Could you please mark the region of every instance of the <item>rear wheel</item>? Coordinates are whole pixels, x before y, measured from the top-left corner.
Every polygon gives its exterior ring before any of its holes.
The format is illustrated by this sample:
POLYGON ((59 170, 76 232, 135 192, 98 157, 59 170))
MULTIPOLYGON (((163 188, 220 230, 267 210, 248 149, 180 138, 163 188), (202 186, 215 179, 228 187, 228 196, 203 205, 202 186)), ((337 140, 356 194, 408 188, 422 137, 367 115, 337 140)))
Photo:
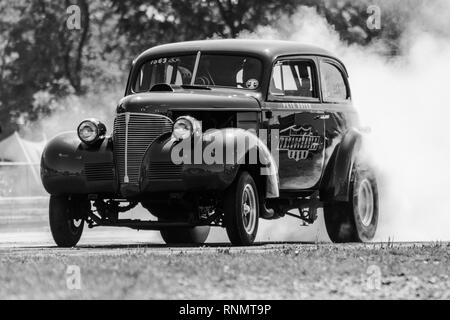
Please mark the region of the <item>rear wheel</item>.
POLYGON ((87 199, 77 199, 66 196, 50 196, 49 215, 49 220, 51 232, 55 243, 60 247, 72 247, 76 245, 80 239, 83 231, 85 216, 86 218, 89 202, 87 199))
POLYGON ((224 223, 229 239, 233 245, 242 245, 244 246, 251 245, 255 240, 258 228, 259 216, 259 206, 258 191, 255 183, 250 174, 246 172, 242 172, 235 182, 226 190, 224 198, 224 223))
POLYGON ((378 190, 375 175, 371 169, 356 163, 351 176, 351 197, 350 201, 342 203, 333 202, 324 205, 324 215, 327 231, 331 240, 338 243, 347 242, 367 242, 374 238, 378 222, 378 190))

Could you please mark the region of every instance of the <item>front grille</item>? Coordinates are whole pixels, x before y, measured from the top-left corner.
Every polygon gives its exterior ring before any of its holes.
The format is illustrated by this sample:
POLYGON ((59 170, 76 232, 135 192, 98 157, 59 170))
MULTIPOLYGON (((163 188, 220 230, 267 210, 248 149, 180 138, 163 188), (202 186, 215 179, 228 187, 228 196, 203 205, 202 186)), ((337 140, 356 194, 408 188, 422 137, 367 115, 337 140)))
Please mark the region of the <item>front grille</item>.
POLYGON ((114 164, 105 162, 106 163, 86 163, 85 166, 85 171, 86 177, 88 181, 109 181, 114 179, 114 172, 113 165, 114 164))
POLYGON ((121 183, 139 184, 139 176, 142 160, 146 151, 153 141, 161 135, 172 130, 172 121, 168 118, 160 115, 135 113, 124 113, 118 115, 115 120, 114 127, 114 152, 116 160, 116 165, 120 184, 121 183))
POLYGON ((181 172, 182 166, 178 165, 168 162, 151 162, 149 168, 146 173, 149 180, 181 180, 181 172))

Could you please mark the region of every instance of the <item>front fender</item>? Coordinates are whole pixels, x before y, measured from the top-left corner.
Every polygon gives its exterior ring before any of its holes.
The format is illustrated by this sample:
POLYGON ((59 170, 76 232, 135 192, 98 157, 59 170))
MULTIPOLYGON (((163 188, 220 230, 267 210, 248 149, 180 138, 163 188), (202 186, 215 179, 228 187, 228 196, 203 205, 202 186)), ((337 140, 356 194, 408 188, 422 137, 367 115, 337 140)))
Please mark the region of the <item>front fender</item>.
POLYGON ((266 142, 263 141, 256 135, 252 131, 240 129, 225 129, 232 131, 225 135, 230 137, 228 140, 234 141, 234 139, 245 141, 249 147, 248 149, 244 148, 236 148, 237 162, 240 166, 244 165, 246 166, 251 165, 259 167, 259 174, 265 183, 265 198, 278 198, 280 188, 278 170, 278 164, 277 162, 268 148, 266 142))
MULTIPOLYGON (((233 181, 236 170, 235 166, 230 166, 223 164, 207 164, 202 161, 184 161, 181 163, 178 161, 173 161, 173 153, 184 143, 184 152, 194 155, 195 151, 193 146, 185 144, 187 140, 180 143, 171 138, 171 133, 167 133, 159 137, 150 145, 145 154, 142 161, 140 176, 140 188, 141 192, 173 192, 188 191, 211 190, 223 190, 229 186, 233 181)), ((203 152, 203 148, 200 144, 200 155, 203 152)))
POLYGON ((222 190, 231 185, 239 170, 241 165, 248 165, 249 154, 252 150, 241 146, 238 142, 247 140, 250 146, 254 146, 258 152, 259 160, 252 165, 261 167, 261 162, 266 163, 261 169, 261 174, 266 180, 266 195, 271 198, 279 196, 279 186, 276 163, 266 145, 254 133, 238 128, 209 130, 196 139, 177 142, 171 138, 171 134, 167 134, 154 141, 145 154, 142 165, 141 173, 142 181, 141 190, 148 191, 171 191, 201 189, 222 190))
POLYGON ((116 192, 115 171, 113 158, 112 143, 110 138, 106 138, 99 144, 95 146, 88 146, 81 142, 78 137, 76 132, 66 132, 57 136, 48 142, 43 152, 41 160, 41 178, 43 185, 47 192, 53 195, 68 194, 80 194, 99 193, 110 194, 116 192))

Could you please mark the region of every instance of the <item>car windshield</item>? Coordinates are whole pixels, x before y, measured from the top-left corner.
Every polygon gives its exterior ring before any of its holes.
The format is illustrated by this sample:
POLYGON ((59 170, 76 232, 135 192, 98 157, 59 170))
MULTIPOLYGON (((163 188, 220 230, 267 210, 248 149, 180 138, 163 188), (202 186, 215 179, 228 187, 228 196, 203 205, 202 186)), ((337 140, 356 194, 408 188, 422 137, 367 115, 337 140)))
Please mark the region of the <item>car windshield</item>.
POLYGON ((141 65, 138 73, 134 81, 133 92, 142 92, 149 91, 154 85, 161 84, 184 85, 214 87, 228 87, 255 90, 259 88, 261 82, 262 68, 262 64, 260 60, 251 57, 230 55, 204 54, 196 53, 196 54, 168 57, 164 57, 152 59, 141 65))

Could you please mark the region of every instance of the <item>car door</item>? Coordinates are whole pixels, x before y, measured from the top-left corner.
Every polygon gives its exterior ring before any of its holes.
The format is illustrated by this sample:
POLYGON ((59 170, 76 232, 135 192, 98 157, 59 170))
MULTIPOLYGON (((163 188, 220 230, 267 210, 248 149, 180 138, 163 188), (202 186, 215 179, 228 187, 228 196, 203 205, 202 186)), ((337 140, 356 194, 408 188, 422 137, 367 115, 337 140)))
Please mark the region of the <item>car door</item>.
POLYGON ((280 190, 290 192, 300 191, 315 188, 319 183, 323 174, 325 155, 324 149, 325 121, 328 116, 323 110, 321 102, 318 72, 318 62, 316 57, 303 57, 280 59, 274 63, 266 102, 263 106, 263 123, 270 133, 272 153, 278 161, 278 171, 280 183, 280 190))

